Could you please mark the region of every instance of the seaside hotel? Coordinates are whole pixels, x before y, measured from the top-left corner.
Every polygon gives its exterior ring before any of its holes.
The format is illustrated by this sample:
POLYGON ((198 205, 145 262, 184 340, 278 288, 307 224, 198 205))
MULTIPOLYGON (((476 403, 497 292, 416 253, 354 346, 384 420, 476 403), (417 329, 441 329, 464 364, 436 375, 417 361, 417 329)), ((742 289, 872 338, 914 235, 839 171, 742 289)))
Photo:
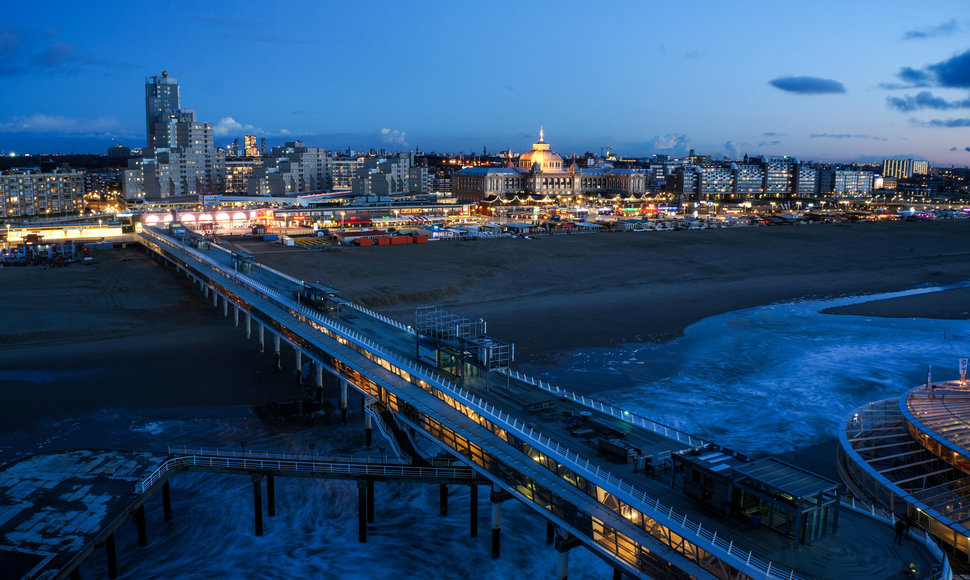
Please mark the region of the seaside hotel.
POLYGON ((839 431, 838 467, 843 480, 853 494, 890 510, 898 517, 908 517, 942 542, 956 571, 970 571, 970 553, 967 546, 970 533, 970 424, 966 419, 970 414, 970 388, 965 381, 946 381, 927 384, 909 391, 899 398, 874 402, 854 411, 843 424, 839 431))
POLYGON ((646 175, 642 170, 615 169, 611 167, 580 167, 575 161, 565 170, 562 157, 553 151, 545 141, 541 127, 539 139, 530 150, 519 157, 515 165, 510 158, 505 167, 472 167, 459 170, 452 177, 452 193, 457 197, 489 205, 559 203, 602 197, 640 200, 646 195, 646 175))

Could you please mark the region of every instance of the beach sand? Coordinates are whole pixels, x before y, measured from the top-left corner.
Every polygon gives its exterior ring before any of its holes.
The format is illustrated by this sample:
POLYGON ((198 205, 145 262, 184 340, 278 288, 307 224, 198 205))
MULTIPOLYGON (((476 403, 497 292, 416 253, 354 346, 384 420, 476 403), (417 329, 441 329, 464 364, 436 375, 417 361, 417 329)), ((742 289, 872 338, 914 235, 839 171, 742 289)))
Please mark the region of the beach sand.
MULTIPOLYGON (((870 293, 912 288, 919 285, 952 283, 970 278, 970 221, 834 224, 665 232, 630 232, 471 241, 373 247, 332 247, 327 251, 287 248, 267 242, 246 242, 239 245, 262 262, 306 281, 318 280, 342 290, 345 296, 409 323, 417 306, 438 305, 473 318, 485 318, 490 336, 515 343, 517 361, 553 362, 561 351, 636 341, 660 341, 679 336, 690 323, 724 312, 798 298, 870 293)), ((959 317, 968 308, 960 293, 948 293, 922 303, 899 301, 883 308, 895 316, 959 317)))
POLYGON ((291 375, 272 373, 272 354, 256 355, 256 341, 246 341, 244 329, 233 327, 232 318, 223 318, 222 308, 214 309, 184 277, 148 258, 142 250, 131 248, 97 252, 95 265, 48 269, 40 267, 8 267, 0 270, 0 299, 5 306, 0 322, 0 422, 0 432, 29 431, 49 422, 109 407, 163 408, 258 404, 298 397, 301 393, 291 375))

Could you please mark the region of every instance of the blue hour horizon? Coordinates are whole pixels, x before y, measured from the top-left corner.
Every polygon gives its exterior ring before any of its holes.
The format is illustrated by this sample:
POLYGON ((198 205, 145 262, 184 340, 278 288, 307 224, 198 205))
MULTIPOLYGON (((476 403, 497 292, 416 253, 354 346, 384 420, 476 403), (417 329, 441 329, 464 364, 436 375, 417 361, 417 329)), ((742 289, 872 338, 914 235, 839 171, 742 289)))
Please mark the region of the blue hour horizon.
POLYGON ((937 166, 970 164, 970 19, 960 17, 960 2, 926 2, 915 12, 898 10, 902 1, 864 7, 825 2, 780 9, 769 3, 682 6, 615 3, 608 11, 580 3, 516 6, 513 10, 432 3, 419 10, 407 5, 296 4, 284 13, 244 5, 227 12, 222 4, 206 2, 169 6, 52 3, 39 8, 20 4, 7 8, 7 23, 0 30, 0 153, 103 153, 111 144, 144 147, 144 80, 165 70, 180 81, 182 105, 215 126, 216 146, 226 146, 244 133, 265 137, 271 145, 298 139, 316 147, 479 153, 481 149, 527 151, 544 125, 547 141, 562 154, 596 152, 609 145, 620 156, 685 155, 689 149, 721 159, 763 154, 795 156, 806 160, 864 162, 890 158, 922 158, 937 166))

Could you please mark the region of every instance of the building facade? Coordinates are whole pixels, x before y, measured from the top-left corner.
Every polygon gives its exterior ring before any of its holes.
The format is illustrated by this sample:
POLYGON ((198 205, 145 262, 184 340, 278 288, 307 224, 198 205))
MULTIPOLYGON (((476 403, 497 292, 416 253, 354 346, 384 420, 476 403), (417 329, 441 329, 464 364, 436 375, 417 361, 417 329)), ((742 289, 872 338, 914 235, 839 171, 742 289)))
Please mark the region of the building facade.
POLYGON ((27 218, 74 214, 79 213, 84 207, 85 178, 83 172, 73 171, 64 171, 42 172, 30 168, 0 172, 0 216, 7 218, 27 218))
POLYGON ((819 186, 820 194, 824 197, 868 197, 872 195, 873 189, 874 173, 867 171, 829 168, 819 171, 819 186))
POLYGON ((929 168, 928 161, 923 160, 905 159, 900 160, 883 160, 882 165, 882 175, 885 177, 892 177, 898 179, 906 179, 915 174, 929 174, 929 168))
POLYGON ((146 95, 146 120, 147 148, 152 148, 169 146, 159 142, 156 136, 156 122, 164 121, 180 110, 180 97, 178 81, 176 77, 169 77, 167 71, 163 71, 162 76, 146 77, 145 91, 146 95))
POLYGON ((611 167, 581 168, 574 162, 567 169, 563 169, 563 160, 544 140, 544 134, 540 128, 540 138, 531 150, 520 156, 515 166, 499 167, 474 167, 462 169, 452 174, 451 183, 452 194, 462 199, 480 201, 492 196, 503 197, 523 195, 535 195, 559 198, 582 196, 594 196, 619 193, 642 195, 646 189, 646 174, 640 170, 615 169, 611 167))

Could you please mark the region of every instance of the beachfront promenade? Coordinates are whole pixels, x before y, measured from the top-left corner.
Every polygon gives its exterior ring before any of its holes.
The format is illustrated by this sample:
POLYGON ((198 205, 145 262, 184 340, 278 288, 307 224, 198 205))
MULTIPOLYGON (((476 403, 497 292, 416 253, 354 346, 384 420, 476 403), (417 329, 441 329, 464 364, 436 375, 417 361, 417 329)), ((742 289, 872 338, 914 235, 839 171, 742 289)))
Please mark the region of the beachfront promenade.
POLYGON ((341 380, 341 407, 345 410, 347 385, 372 398, 412 434, 421 433, 492 481, 493 554, 499 551, 502 501, 515 497, 557 526, 561 577, 568 568, 568 549, 583 544, 619 570, 638 577, 897 578, 908 562, 916 562, 925 577, 949 577, 949 570, 933 543, 923 541, 892 545, 891 515, 880 516, 843 502, 837 485, 777 461, 764 476, 753 473, 756 463, 685 433, 520 375, 512 370, 450 373, 422 362, 414 329, 336 297, 325 310, 303 303, 305 283, 209 243, 190 244, 156 229, 142 235, 148 249, 192 278, 202 292, 265 348, 268 330, 278 357, 282 340, 294 347, 297 368, 312 360, 318 387, 325 371, 341 380), (716 504, 712 480, 731 473, 730 491, 748 498, 765 496, 742 514, 738 497, 716 504), (691 493, 694 478, 707 488, 691 493), (748 516, 766 517, 764 526, 748 516), (799 484, 806 494, 792 495, 799 484))

